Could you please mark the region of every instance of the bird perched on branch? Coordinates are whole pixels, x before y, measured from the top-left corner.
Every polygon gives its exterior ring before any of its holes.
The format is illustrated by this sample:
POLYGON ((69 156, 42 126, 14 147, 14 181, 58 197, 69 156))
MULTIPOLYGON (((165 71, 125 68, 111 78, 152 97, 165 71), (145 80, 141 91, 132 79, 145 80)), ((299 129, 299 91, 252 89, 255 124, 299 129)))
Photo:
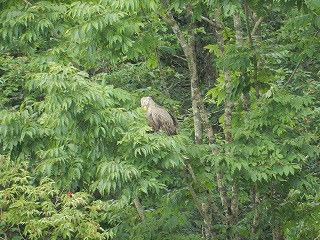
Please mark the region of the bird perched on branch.
POLYGON ((155 103, 152 98, 148 96, 149 97, 143 97, 141 100, 141 108, 147 111, 146 116, 149 125, 153 128, 154 132, 163 131, 167 133, 169 135, 176 135, 177 133, 176 129, 177 127, 177 121, 174 116, 170 114, 167 110, 160 106, 155 103))

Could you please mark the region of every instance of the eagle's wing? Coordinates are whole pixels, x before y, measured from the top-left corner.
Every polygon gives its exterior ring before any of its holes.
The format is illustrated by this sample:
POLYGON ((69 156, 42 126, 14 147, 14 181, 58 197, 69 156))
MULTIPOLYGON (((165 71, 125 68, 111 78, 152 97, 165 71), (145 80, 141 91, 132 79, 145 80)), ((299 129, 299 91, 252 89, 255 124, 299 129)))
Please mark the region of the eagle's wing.
POLYGON ((160 129, 160 125, 159 120, 157 116, 157 114, 156 114, 151 111, 147 113, 147 117, 148 125, 152 127, 155 132, 159 130, 160 129))
POLYGON ((159 129, 164 131, 169 135, 175 135, 176 133, 176 127, 177 123, 175 118, 167 111, 164 108, 160 107, 157 106, 152 112, 152 117, 154 122, 157 127, 157 128, 154 129, 160 130, 159 129))

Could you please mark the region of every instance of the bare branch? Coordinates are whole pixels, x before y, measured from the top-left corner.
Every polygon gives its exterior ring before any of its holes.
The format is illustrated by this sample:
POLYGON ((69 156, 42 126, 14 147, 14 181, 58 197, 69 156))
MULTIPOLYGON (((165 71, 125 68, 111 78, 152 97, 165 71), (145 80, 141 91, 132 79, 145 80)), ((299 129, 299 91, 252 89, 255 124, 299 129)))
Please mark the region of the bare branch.
POLYGON ((260 17, 255 23, 255 24, 251 32, 251 36, 255 35, 255 34, 258 29, 258 28, 262 22, 263 21, 263 17, 260 17))
POLYGON ((201 19, 205 21, 214 26, 215 26, 215 22, 203 16, 201 16, 201 19))
POLYGON ((293 78, 297 71, 302 61, 302 57, 296 65, 292 73, 289 78, 283 86, 282 89, 286 87, 293 79, 293 78))
POLYGON ((188 180, 187 172, 186 171, 186 166, 183 171, 184 177, 184 181, 185 181, 193 199, 199 212, 202 217, 204 217, 204 213, 199 199, 192 185, 188 180))
POLYGON ((144 221, 145 219, 145 214, 141 203, 138 197, 135 197, 133 200, 134 203, 137 211, 139 215, 141 220, 144 221))
POLYGON ((26 5, 31 5, 29 6, 33 5, 28 1, 27 0, 23 0, 24 3, 26 3, 26 5))
MULTIPOLYGON (((283 86, 282 89, 284 89, 293 79, 293 78, 297 71, 302 61, 302 57, 296 65, 292 73, 289 78, 283 86)), ((318 32, 317 30, 313 36, 313 38, 315 38, 319 32, 319 29, 318 32)))

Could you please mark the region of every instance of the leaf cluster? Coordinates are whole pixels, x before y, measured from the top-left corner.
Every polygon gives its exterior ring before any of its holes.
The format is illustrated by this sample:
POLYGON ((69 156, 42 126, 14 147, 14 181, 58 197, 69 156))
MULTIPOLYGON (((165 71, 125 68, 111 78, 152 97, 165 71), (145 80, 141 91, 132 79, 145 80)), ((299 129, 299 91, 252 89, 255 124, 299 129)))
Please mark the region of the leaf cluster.
POLYGON ((115 228, 119 222, 116 213, 111 215, 111 212, 116 212, 124 206, 120 202, 108 201, 102 202, 98 200, 94 200, 88 193, 83 192, 71 193, 57 188, 53 180, 49 178, 43 178, 35 185, 36 180, 32 175, 30 171, 30 165, 24 161, 18 164, 8 160, 5 156, 1 156, 1 164, 0 171, 2 176, 0 182, 0 197, 1 203, 0 210, 1 214, 0 219, 0 229, 1 235, 11 239, 22 239, 26 237, 29 239, 56 239, 60 238, 67 239, 110 239, 114 237, 115 233, 115 228))

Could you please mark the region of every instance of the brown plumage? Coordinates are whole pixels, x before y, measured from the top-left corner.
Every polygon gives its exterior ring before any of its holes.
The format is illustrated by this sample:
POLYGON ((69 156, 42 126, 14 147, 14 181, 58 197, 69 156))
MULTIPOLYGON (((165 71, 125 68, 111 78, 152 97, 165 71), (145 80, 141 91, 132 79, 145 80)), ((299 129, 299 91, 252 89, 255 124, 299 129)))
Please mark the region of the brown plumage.
POLYGON ((165 109, 162 107, 156 104, 151 97, 143 97, 141 100, 141 107, 145 110, 147 111, 146 115, 149 126, 151 126, 155 132, 162 131, 166 132, 169 135, 176 135, 177 133, 176 131, 177 123, 176 119, 165 109))

